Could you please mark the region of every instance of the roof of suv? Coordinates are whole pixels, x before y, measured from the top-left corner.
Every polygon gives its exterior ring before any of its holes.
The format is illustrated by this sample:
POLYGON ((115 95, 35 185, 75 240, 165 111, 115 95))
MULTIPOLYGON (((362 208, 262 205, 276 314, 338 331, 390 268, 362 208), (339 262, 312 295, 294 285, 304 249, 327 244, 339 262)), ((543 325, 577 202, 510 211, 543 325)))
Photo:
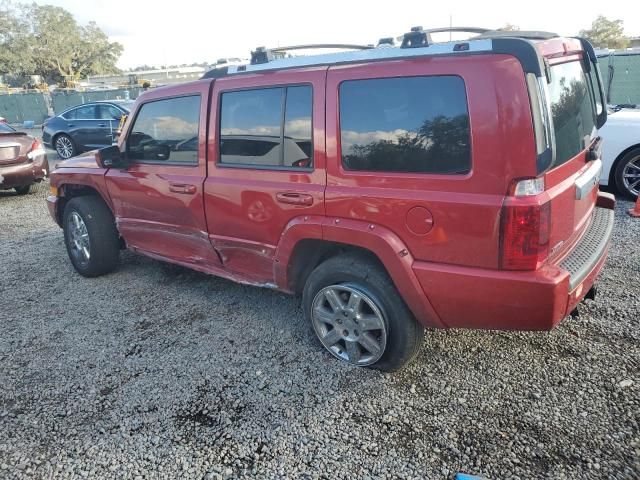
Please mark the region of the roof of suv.
MULTIPOLYGON (((452 31, 471 31, 480 34, 467 40, 462 40, 439 43, 430 43, 430 32, 443 32, 451 30, 446 28, 440 29, 422 30, 415 26, 411 32, 398 39, 406 39, 408 35, 426 34, 425 42, 412 45, 403 40, 401 46, 393 46, 393 38, 382 39, 378 46, 353 46, 356 50, 274 59, 269 58, 272 52, 286 52, 287 46, 271 50, 260 48, 252 53, 252 63, 244 65, 233 65, 208 71, 202 78, 219 78, 237 74, 313 66, 328 65, 428 56, 487 53, 507 53, 518 57, 526 72, 540 75, 542 71, 538 54, 535 48, 536 43, 559 38, 555 33, 535 31, 500 31, 470 28, 453 28, 452 31)), ((333 44, 322 48, 337 48, 333 44)), ((312 44, 303 48, 315 48, 312 44)), ((287 47, 295 50, 302 47, 287 47)))

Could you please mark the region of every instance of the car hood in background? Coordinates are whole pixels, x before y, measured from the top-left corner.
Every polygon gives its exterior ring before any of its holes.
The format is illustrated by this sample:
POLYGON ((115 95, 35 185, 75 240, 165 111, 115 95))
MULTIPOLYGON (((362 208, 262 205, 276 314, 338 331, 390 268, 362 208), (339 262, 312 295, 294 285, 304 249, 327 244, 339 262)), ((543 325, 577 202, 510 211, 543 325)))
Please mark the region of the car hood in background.
POLYGON ((74 157, 66 160, 61 161, 56 164, 56 169, 63 168, 101 168, 97 163, 95 155, 98 150, 94 150, 85 153, 81 156, 74 157))

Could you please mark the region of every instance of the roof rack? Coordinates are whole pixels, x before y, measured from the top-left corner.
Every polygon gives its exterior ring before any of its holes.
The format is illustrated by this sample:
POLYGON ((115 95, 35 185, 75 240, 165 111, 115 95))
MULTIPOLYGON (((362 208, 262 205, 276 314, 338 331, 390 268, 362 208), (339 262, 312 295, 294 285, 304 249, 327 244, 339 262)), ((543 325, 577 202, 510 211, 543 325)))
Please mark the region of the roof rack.
POLYGON ((409 58, 431 55, 443 55, 492 51, 498 53, 510 52, 517 56, 527 72, 539 74, 541 67, 539 58, 529 40, 542 40, 558 37, 556 33, 533 31, 509 31, 493 30, 477 27, 446 27, 427 29, 418 26, 413 28, 407 33, 398 38, 388 37, 379 39, 377 45, 370 44, 366 45, 333 43, 286 46, 273 48, 259 47, 251 52, 251 59, 249 63, 240 65, 224 65, 206 72, 202 78, 216 78, 245 73, 323 65, 332 65, 363 61, 377 61, 386 59, 409 58), (462 32, 476 34, 467 39, 443 42, 432 42, 431 33, 462 32), (305 49, 341 49, 350 51, 323 53, 315 53, 310 56, 296 56, 286 55, 287 51, 305 49), (396 45, 396 40, 401 42, 400 49, 396 45))
POLYGON ((266 47, 257 47, 256 50, 251 52, 251 65, 267 63, 275 58, 273 54, 276 53, 284 53, 288 51, 295 50, 318 49, 339 49, 364 50, 374 48, 374 45, 344 44, 306 44, 302 45, 298 45, 272 48, 267 49, 266 47))

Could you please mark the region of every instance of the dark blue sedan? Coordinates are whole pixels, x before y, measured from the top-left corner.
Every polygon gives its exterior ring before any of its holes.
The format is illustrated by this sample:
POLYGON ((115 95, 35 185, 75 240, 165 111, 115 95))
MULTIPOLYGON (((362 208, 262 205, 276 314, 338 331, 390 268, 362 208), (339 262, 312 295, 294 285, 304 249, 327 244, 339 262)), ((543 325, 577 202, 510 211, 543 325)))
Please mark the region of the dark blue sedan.
POLYGON ((114 141, 114 134, 118 128, 122 115, 128 115, 134 102, 129 100, 125 101, 114 100, 112 101, 100 101, 76 106, 66 110, 58 115, 50 118, 44 122, 42 135, 43 143, 50 148, 55 149, 59 156, 64 159, 72 157, 82 152, 112 145, 114 141))

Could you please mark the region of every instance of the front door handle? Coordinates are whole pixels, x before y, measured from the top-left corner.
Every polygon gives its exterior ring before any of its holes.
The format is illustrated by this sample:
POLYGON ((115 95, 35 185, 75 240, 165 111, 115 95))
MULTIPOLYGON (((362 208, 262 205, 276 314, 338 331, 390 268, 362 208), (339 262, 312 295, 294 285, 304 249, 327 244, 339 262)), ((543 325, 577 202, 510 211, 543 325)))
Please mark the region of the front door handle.
POLYGON ((102 123, 97 125, 99 126, 97 127, 102 127, 102 128, 106 127, 106 124, 102 123))
POLYGON ((313 204, 313 196, 309 194, 300 193, 296 192, 277 192, 276 197, 277 201, 281 203, 288 204, 309 206, 313 204))
POLYGON ((170 183, 169 185, 169 189, 170 191, 175 193, 190 194, 194 194, 198 191, 195 185, 186 184, 178 183, 170 183))

